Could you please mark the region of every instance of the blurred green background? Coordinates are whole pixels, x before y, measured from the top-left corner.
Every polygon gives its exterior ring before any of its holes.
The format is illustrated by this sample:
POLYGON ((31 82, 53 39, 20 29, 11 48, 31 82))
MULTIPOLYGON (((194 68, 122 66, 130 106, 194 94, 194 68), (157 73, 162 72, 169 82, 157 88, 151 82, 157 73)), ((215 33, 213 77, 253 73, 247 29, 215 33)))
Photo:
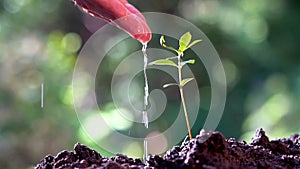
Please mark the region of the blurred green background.
MULTIPOLYGON (((105 155, 110 155, 95 144, 86 134, 78 121, 72 102, 72 74, 77 55, 85 41, 104 23, 92 19, 76 8, 70 0, 0 0, 0 153, 0 168, 15 169, 30 168, 40 161, 46 154, 55 154, 64 149, 72 149, 74 144, 79 141, 95 148, 105 155), (44 108, 41 108, 41 84, 44 84, 44 108)), ((280 137, 286 137, 300 130, 300 61, 299 57, 300 51, 299 45, 300 33, 300 2, 296 0, 239 0, 231 0, 225 1, 209 0, 128 0, 143 12, 162 12, 176 15, 186 19, 199 27, 209 38, 217 50, 223 62, 227 79, 228 90, 227 101, 223 117, 217 129, 227 137, 235 137, 249 141, 253 135, 256 128, 263 127, 271 138, 280 137)), ((106 93, 100 93, 102 99, 107 102, 106 111, 107 117, 117 118, 110 103, 108 82, 114 70, 107 68, 107 75, 103 75, 97 83, 106 93)), ((132 145, 139 156, 142 151, 140 145, 130 144, 124 152, 129 152, 132 145)), ((178 95, 174 94, 174 103, 170 102, 171 107, 178 108, 178 95)), ((122 128, 119 124, 111 124, 117 126, 120 132, 130 127, 134 130, 134 126, 126 126, 122 128)), ((161 83, 157 79, 150 82, 151 86, 159 87, 161 83)), ((194 135, 199 132, 201 125, 195 125, 193 129, 194 135)), ((196 72, 204 69, 199 66, 191 68, 196 72)), ((93 123, 92 116, 84 123, 93 123)), ((165 123, 161 122, 156 126, 164 128, 165 123)), ((171 116, 163 116, 168 121, 171 116)), ((140 50, 138 45, 132 49, 140 50)), ((158 37, 154 37, 153 41, 158 41, 158 37)), ((115 56, 122 59, 127 55, 122 56, 115 56)), ((116 52, 109 55, 119 54, 116 52)))

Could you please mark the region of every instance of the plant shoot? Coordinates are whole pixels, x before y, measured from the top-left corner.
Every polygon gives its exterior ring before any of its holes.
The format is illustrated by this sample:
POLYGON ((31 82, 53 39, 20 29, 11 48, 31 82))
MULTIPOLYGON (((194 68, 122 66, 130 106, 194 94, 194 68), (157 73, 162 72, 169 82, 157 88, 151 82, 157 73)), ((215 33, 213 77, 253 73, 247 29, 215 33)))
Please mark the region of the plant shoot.
POLYGON ((161 46, 170 50, 174 52, 176 52, 177 56, 165 58, 166 59, 159 59, 148 64, 153 65, 172 66, 178 69, 178 83, 168 83, 163 85, 163 89, 172 86, 178 86, 179 88, 180 96, 185 116, 186 123, 187 125, 187 129, 189 134, 189 138, 192 139, 192 134, 189 121, 188 114, 185 101, 183 87, 188 83, 194 79, 195 78, 187 78, 183 79, 182 76, 182 67, 188 64, 194 64, 195 60, 193 59, 185 61, 183 60, 184 52, 190 48, 194 45, 202 41, 203 40, 196 40, 192 42, 191 43, 192 36, 190 32, 186 33, 180 37, 179 44, 179 48, 177 49, 171 46, 168 46, 165 42, 164 36, 161 36, 160 40, 160 44, 161 46))

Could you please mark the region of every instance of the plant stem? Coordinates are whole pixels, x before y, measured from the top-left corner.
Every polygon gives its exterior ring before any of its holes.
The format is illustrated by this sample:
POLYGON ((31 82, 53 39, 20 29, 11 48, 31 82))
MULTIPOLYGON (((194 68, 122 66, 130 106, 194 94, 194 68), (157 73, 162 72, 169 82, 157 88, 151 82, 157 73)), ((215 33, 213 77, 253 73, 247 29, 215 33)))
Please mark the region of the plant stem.
POLYGON ((189 121, 188 114, 186 107, 185 99, 184 97, 183 86, 181 85, 182 81, 182 69, 181 60, 181 56, 182 55, 178 54, 178 68, 179 84, 180 95, 181 99, 183 108, 185 116, 187 127, 189 135, 189 138, 192 139, 192 134, 189 121))

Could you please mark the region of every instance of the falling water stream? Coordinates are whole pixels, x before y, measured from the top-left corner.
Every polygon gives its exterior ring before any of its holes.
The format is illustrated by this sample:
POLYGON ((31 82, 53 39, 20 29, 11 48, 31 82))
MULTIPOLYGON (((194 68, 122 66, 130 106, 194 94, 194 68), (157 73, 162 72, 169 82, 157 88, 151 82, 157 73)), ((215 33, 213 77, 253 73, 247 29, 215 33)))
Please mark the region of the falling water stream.
POLYGON ((147 129, 148 127, 148 116, 147 112, 148 104, 148 99, 149 95, 148 84, 147 74, 146 71, 148 63, 148 59, 146 51, 147 47, 147 44, 143 44, 142 51, 144 58, 144 78, 145 82, 144 93, 144 102, 143 113, 143 117, 142 121, 147 129))
MULTIPOLYGON (((143 116, 142 121, 145 127, 148 129, 148 101, 149 95, 148 82, 147 75, 146 71, 148 63, 148 59, 146 51, 147 47, 147 43, 145 43, 144 45, 143 43, 142 51, 144 58, 144 78, 145 82, 144 93, 144 105, 142 115, 143 116)), ((148 153, 147 139, 145 136, 144 141, 144 151, 143 158, 146 163, 146 161, 148 153)))

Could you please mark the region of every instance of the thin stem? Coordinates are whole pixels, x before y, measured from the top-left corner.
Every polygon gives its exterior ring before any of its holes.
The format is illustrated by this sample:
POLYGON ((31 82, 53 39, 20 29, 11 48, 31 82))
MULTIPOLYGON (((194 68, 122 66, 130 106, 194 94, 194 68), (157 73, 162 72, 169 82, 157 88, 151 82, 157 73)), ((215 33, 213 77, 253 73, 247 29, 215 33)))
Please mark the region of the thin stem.
POLYGON ((186 109, 186 106, 184 97, 183 93, 183 89, 184 88, 180 87, 180 93, 183 107, 185 115, 185 117, 187 125, 189 136, 190 139, 192 139, 192 135, 189 121, 188 117, 188 113, 186 109))
POLYGON ((182 69, 181 60, 181 56, 182 55, 178 54, 178 68, 179 84, 180 95, 181 99, 183 108, 185 116, 187 127, 189 135, 189 138, 192 139, 192 134, 189 121, 188 114, 186 107, 185 99, 184 97, 183 86, 181 85, 182 81, 182 69))

